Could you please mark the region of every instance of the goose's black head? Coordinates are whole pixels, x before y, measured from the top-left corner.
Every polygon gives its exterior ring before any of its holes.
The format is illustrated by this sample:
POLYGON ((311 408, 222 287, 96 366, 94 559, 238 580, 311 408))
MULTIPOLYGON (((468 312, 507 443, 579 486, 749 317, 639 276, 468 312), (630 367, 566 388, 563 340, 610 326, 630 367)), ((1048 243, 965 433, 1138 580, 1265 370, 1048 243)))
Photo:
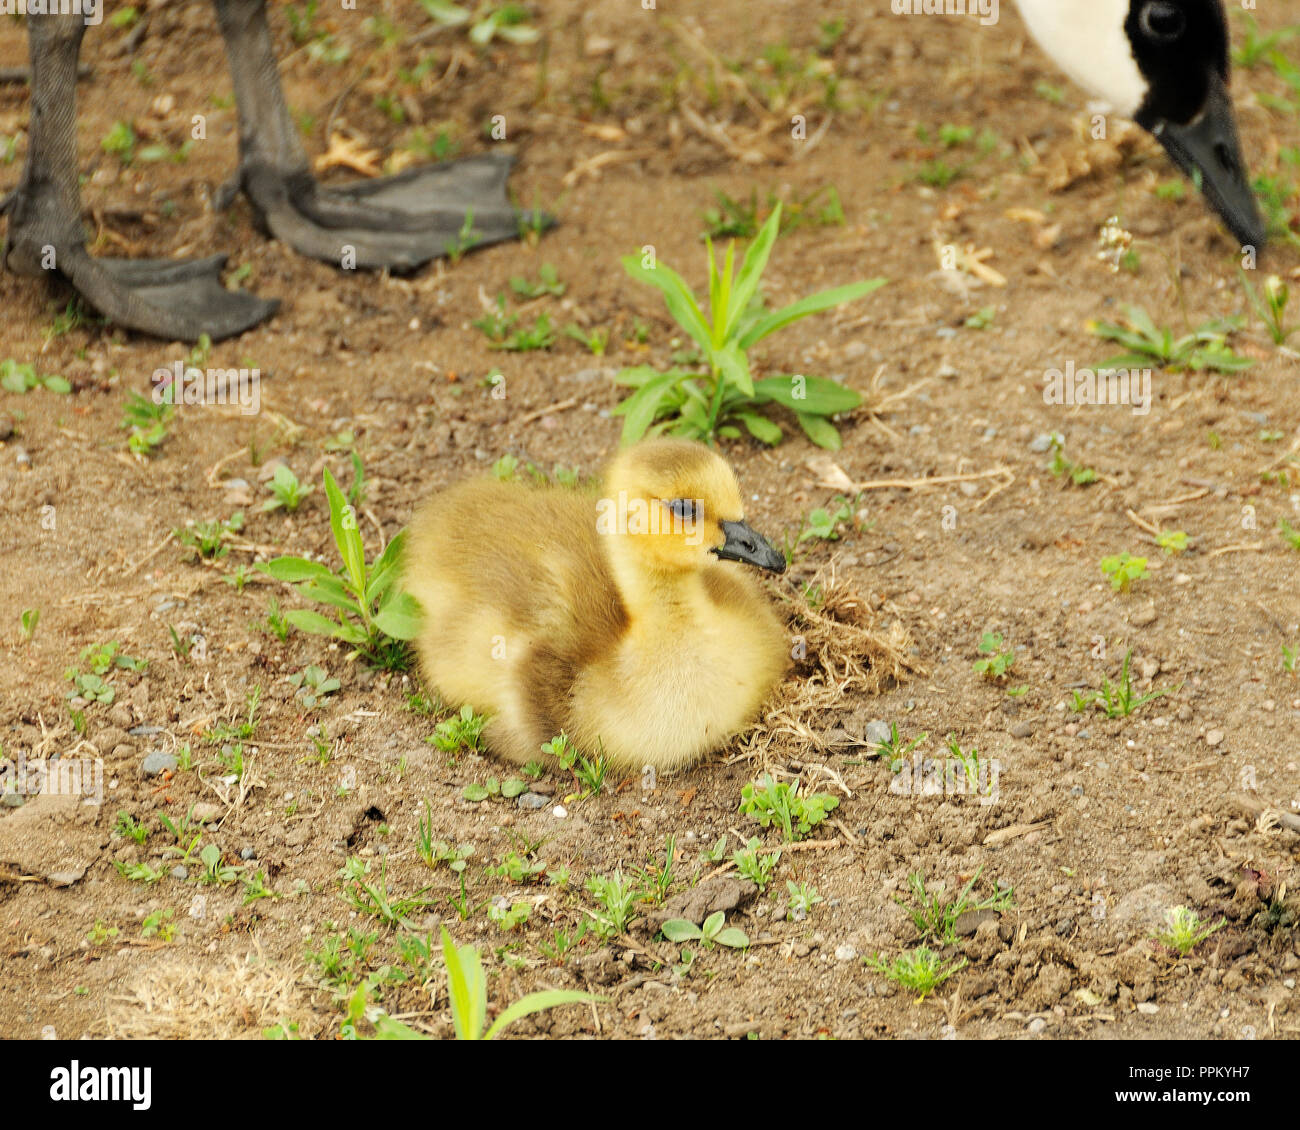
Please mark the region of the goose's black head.
POLYGON ((1229 94, 1229 33, 1222 0, 1017 0, 1028 29, 1056 64, 1094 97, 1109 104, 1115 112, 1138 122, 1158 139, 1179 167, 1196 183, 1240 243, 1258 246, 1264 243, 1265 233, 1241 151, 1229 94))
POLYGON ((1229 93, 1229 41, 1227 23, 1220 0, 1131 0, 1124 27, 1136 63, 1146 83, 1146 95, 1133 119, 1153 133, 1184 172, 1195 181, 1238 240, 1257 247, 1264 242, 1265 232, 1242 155, 1229 93))

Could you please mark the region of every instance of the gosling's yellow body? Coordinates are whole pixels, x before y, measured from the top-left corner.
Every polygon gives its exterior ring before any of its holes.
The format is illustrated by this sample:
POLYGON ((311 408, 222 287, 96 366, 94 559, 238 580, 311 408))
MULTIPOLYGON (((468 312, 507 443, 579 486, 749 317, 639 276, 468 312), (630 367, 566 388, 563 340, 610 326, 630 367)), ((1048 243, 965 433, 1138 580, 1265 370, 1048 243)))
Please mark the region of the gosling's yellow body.
POLYGON ((418 646, 427 678, 449 706, 468 705, 491 717, 483 733, 490 750, 520 763, 541 757, 541 745, 562 732, 585 754, 602 753, 618 769, 677 769, 718 747, 751 720, 787 665, 783 625, 744 565, 715 558, 720 550, 776 570, 785 560, 745 524, 736 478, 723 460, 700 444, 654 439, 628 449, 611 465, 600 489, 586 491, 479 480, 457 485, 435 496, 416 514, 407 544, 404 585, 425 610, 418 646))

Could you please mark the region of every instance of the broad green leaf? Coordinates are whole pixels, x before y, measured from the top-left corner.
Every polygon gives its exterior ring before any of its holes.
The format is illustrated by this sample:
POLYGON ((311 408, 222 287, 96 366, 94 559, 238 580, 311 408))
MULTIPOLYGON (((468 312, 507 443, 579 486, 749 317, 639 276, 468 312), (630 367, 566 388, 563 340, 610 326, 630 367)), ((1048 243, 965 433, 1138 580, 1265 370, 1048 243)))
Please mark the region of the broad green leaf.
POLYGON ((490 1040, 495 1038, 497 1034, 522 1017, 563 1005, 604 1001, 605 998, 581 992, 568 990, 552 990, 529 994, 503 1010, 488 1030, 484 1038, 490 1040))
POLYGON ((336 622, 311 610, 294 609, 285 614, 286 621, 293 626, 312 634, 327 635, 355 645, 365 644, 366 634, 354 625, 336 622))
POLYGON ((680 942, 699 939, 704 936, 699 926, 682 919, 674 919, 666 922, 661 926, 661 931, 666 939, 673 942, 680 942))
POLYGON ((808 438, 818 446, 831 451, 839 450, 843 444, 839 432, 833 424, 823 416, 799 412, 795 415, 808 438))
POLYGON ((654 421, 666 393, 679 378, 676 373, 667 373, 649 382, 618 406, 614 413, 624 415, 622 443, 626 445, 640 440, 654 421))
POLYGON ((864 297, 885 285, 887 280, 879 278, 820 292, 793 303, 764 317, 749 329, 740 340, 741 347, 747 349, 762 339, 796 321, 809 316, 864 297))
MULTIPOLYGON (((732 336, 756 291, 778 235, 782 210, 782 206, 778 204, 748 249, 740 267, 740 271, 725 314, 725 327, 724 340, 732 336)), ((715 311, 715 320, 720 315, 715 311)))
POLYGON ((670 314, 700 347, 707 350, 712 346, 712 333, 694 295, 681 276, 663 263, 657 263, 653 269, 644 267, 638 255, 630 255, 623 258, 622 262, 627 273, 634 279, 656 287, 663 295, 670 314))
POLYGON ((388 1041, 395 1040, 406 1040, 423 1041, 432 1038, 411 1028, 402 1022, 385 1015, 376 1018, 374 1025, 376 1039, 388 1041))
POLYGON ((71 392, 71 384, 67 379, 59 375, 50 375, 44 378, 44 384, 47 390, 59 394, 67 394, 71 392))
POLYGON ((741 390, 748 397, 753 397, 754 387, 746 354, 735 341, 730 341, 714 357, 724 380, 741 390))
POLYGON ((861 395, 855 390, 822 377, 803 377, 791 375, 765 378, 755 382, 755 392, 759 397, 772 400, 796 412, 826 416, 854 410, 862 404, 861 395))
POLYGON ((775 423, 764 416, 749 412, 734 412, 733 416, 742 422, 753 437, 770 446, 774 446, 780 443, 783 437, 782 429, 775 423))
POLYGON ((422 610, 415 598, 409 594, 402 592, 385 601, 374 616, 372 621, 376 627, 388 637, 398 640, 412 640, 418 636, 422 622, 422 610))
POLYGON ((406 531, 402 530, 392 540, 372 566, 365 595, 367 603, 381 598, 396 577, 396 571, 400 568, 403 549, 406 541, 406 531))
POLYGON ((476 1040, 482 1038, 486 1015, 486 986, 478 954, 472 945, 456 947, 444 925, 441 929, 443 957, 448 976, 448 988, 457 1038, 463 1040, 476 1040))
POLYGON ((463 799, 474 803, 478 803, 487 800, 491 794, 489 788, 480 783, 472 783, 464 787, 462 793, 463 799))
POLYGON ((325 489, 329 503, 331 528, 346 569, 347 576, 355 593, 364 594, 366 581, 364 551, 354 509, 350 507, 329 469, 324 468, 325 489))
POLYGON ((733 948, 743 948, 748 947, 750 943, 746 934, 738 928, 730 927, 721 931, 714 940, 719 944, 733 948))
POLYGON ((298 592, 304 599, 338 608, 343 611, 355 615, 361 615, 361 609, 358 603, 346 589, 339 578, 332 576, 317 582, 303 582, 298 587, 298 592))
POLYGON ((723 926, 725 919, 725 911, 716 911, 712 914, 707 916, 701 928, 703 933, 706 937, 710 937, 716 934, 723 926))
POLYGON ((313 580, 337 580, 336 574, 325 565, 296 557, 282 556, 265 563, 256 564, 255 568, 276 580, 291 583, 313 580))

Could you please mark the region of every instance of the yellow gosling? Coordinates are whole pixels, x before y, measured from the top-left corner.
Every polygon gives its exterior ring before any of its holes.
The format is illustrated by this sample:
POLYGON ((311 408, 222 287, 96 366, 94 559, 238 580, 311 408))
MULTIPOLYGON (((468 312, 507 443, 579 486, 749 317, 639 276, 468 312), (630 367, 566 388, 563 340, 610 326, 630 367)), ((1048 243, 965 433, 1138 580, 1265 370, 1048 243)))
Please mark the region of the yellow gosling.
POLYGON ((424 607, 424 624, 416 643, 427 678, 446 703, 490 716, 483 733, 489 750, 520 763, 541 758, 541 745, 562 732, 587 755, 602 754, 619 770, 676 769, 699 759, 748 724, 787 666, 784 627, 757 584, 737 561, 778 573, 785 569, 784 556, 747 524, 737 478, 723 459, 702 444, 657 438, 628 448, 611 463, 598 491, 529 486, 486 479, 457 484, 429 500, 412 521, 405 557, 404 586, 424 607))

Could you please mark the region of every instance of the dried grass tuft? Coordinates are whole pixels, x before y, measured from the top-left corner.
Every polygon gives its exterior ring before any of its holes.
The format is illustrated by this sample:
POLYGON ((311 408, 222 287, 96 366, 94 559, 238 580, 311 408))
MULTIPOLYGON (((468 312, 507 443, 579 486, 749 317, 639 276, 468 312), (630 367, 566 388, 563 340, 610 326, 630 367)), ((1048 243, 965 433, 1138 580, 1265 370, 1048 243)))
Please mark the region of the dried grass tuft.
POLYGON ((845 696, 852 693, 874 695, 912 675, 925 676, 926 670, 909 655, 914 641, 904 625, 896 619, 884 632, 877 628, 878 617, 865 598, 850 585, 837 577, 833 560, 810 579, 807 591, 821 590, 822 602, 814 609, 803 596, 785 595, 791 638, 803 644, 792 669, 778 690, 769 710, 747 738, 745 756, 765 753, 783 737, 793 738, 805 749, 823 750, 827 747, 821 731, 826 728, 821 714, 844 706, 845 696))

